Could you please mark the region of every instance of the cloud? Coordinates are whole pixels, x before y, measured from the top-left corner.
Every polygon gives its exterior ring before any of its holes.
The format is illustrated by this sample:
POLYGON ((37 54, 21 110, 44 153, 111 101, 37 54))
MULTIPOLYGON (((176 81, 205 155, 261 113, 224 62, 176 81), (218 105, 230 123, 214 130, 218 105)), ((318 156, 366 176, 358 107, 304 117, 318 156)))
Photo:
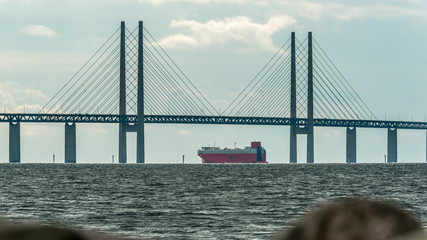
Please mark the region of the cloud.
POLYGON ((92 123, 88 124, 79 124, 79 131, 86 133, 90 135, 95 136, 104 135, 108 133, 109 126, 106 126, 106 124, 100 123, 92 123))
POLYGON ((45 26, 41 25, 28 25, 22 29, 22 33, 23 33, 30 36, 45 37, 50 37, 48 38, 54 37, 58 37, 58 35, 56 32, 49 28, 45 26))
POLYGON ((328 17, 346 21, 354 19, 373 18, 378 18, 383 19, 403 16, 422 15, 427 15, 427 11, 419 10, 417 5, 408 5, 404 7, 387 2, 380 4, 376 2, 372 4, 367 4, 362 6, 358 5, 336 3, 330 2, 325 2, 295 1, 281 1, 278 5, 287 9, 293 9, 294 13, 299 16, 308 18, 317 19, 328 17))
POLYGON ((160 40, 160 44, 164 47, 169 48, 202 48, 215 46, 233 43, 237 43, 246 47, 269 50, 277 50, 271 39, 272 35, 280 30, 295 24, 297 21, 292 17, 284 15, 272 17, 264 24, 256 23, 249 18, 244 16, 240 16, 232 18, 226 18, 222 20, 212 20, 205 22, 198 22, 194 20, 173 20, 170 25, 171 28, 187 29, 188 33, 186 34, 181 33, 168 36, 160 40))
POLYGON ((5 79, 0 84, 0 111, 3 112, 6 105, 8 112, 23 112, 25 103, 25 112, 39 112, 42 106, 46 104, 49 100, 47 93, 51 96, 65 84, 69 77, 73 75, 79 67, 81 67, 82 61, 88 58, 88 54, 75 52, 70 53, 64 52, 36 52, 26 51, 0 50, 0 79, 5 79), (9 78, 9 82, 5 81, 9 78))
POLYGON ((403 16, 407 16, 422 15, 426 16, 427 12, 423 6, 423 2, 418 0, 410 0, 404 1, 405 5, 404 6, 398 1, 372 1, 368 2, 363 5, 358 5, 353 2, 348 1, 344 3, 333 1, 306 1, 284 0, 201 0, 139 0, 140 3, 146 3, 155 5, 159 5, 178 2, 196 4, 227 4, 254 5, 260 7, 265 7, 283 9, 283 11, 292 12, 292 15, 300 17, 304 17, 316 19, 327 17, 331 17, 337 19, 347 21, 352 19, 369 18, 391 18, 403 16))
POLYGON ((172 3, 178 3, 176 2, 182 3, 203 4, 215 3, 222 4, 222 3, 227 4, 238 4, 242 5, 247 4, 252 4, 262 6, 267 6, 271 4, 272 3, 276 3, 281 1, 279 0, 229 0, 138 0, 138 2, 142 3, 146 3, 150 4, 157 5, 172 3))
POLYGON ((315 128, 315 134, 319 136, 321 136, 325 138, 337 137, 341 137, 342 136, 342 132, 338 129, 332 128, 315 128))
POLYGON ((0 102, 1 112, 14 113, 20 113, 27 112, 35 113, 42 109, 42 105, 50 99, 43 93, 41 91, 27 88, 14 82, 5 82, 0 84, 0 102))
POLYGON ((52 70, 73 70, 82 64, 82 61, 88 58, 88 54, 75 52, 70 53, 68 52, 45 52, 27 51, 5 50, 0 49, 0 67, 3 72, 10 70, 17 72, 25 68, 28 72, 52 70))
POLYGON ((191 131, 180 129, 178 132, 179 135, 191 135, 191 131))
POLYGON ((40 124, 28 123, 26 123, 21 125, 21 134, 26 137, 33 137, 40 136, 40 134, 47 133, 52 134, 52 129, 49 128, 49 126, 45 126, 40 124))
POLYGON ((407 131, 399 131, 398 133, 398 137, 404 139, 420 139, 425 137, 425 133, 424 133, 421 131, 413 131, 409 130, 407 131))
POLYGON ((202 4, 215 3, 213 2, 222 3, 234 3, 243 4, 248 2, 248 0, 138 0, 138 2, 143 3, 147 3, 157 5, 165 4, 170 3, 178 2, 185 3, 202 4))

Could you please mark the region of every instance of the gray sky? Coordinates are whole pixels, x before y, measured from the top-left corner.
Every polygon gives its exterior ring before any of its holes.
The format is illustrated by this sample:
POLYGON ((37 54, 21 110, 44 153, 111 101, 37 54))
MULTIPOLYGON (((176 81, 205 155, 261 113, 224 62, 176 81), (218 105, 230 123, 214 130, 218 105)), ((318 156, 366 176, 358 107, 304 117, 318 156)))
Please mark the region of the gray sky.
MULTIPOLYGON (((421 0, 341 1, 185 0, 106 0, 100 1, 0 0, 0 106, 3 112, 25 112, 36 112, 59 90, 99 47, 120 25, 120 21, 125 21, 128 28, 133 29, 141 19, 149 30, 202 93, 219 109, 228 105, 249 82, 274 53, 290 37, 290 32, 295 31, 298 38, 304 39, 309 30, 353 87, 371 109, 378 119, 426 121, 427 112, 425 107, 427 83, 425 72, 427 60, 427 49, 424 45, 427 41, 427 3, 421 0)), ((267 151, 267 160, 272 163, 289 163, 289 128, 265 126, 160 125, 146 124, 146 163, 179 163, 183 154, 187 162, 200 163, 196 153, 202 145, 214 145, 223 147, 248 146, 253 139, 261 140, 267 151)), ((64 130, 62 124, 21 124, 22 162, 51 162, 54 153, 58 162, 63 161, 64 146, 64 130)), ((78 124, 77 129, 77 161, 82 163, 111 162, 111 156, 118 153, 118 125, 78 124)), ((315 128, 315 162, 345 162, 345 129, 335 128, 315 128)), ((386 129, 358 129, 358 162, 383 162, 386 149, 386 129)), ((425 131, 399 130, 398 151, 398 162, 425 162, 425 131)), ((8 123, 0 124, 0 162, 8 162, 8 123)), ((129 134, 128 153, 130 162, 135 162, 135 134, 129 134)), ((299 162, 305 162, 305 136, 298 136, 299 162)))

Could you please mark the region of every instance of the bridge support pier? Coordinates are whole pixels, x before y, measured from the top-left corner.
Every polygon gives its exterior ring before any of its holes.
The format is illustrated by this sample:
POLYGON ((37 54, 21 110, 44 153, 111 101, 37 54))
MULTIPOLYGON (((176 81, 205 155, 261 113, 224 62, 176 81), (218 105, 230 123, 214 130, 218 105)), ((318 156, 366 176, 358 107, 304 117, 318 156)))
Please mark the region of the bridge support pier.
POLYGON ((395 128, 388 128, 387 141, 387 162, 389 163, 393 163, 397 162, 397 129, 395 128))
POLYGON ((297 138, 296 127, 295 123, 292 123, 290 127, 290 163, 297 163, 297 138))
POLYGON ((65 158, 64 156, 65 163, 76 163, 76 124, 74 123, 68 124, 70 123, 65 123, 65 158))
POLYGON ((307 163, 314 163, 314 132, 313 123, 313 119, 309 120, 308 119, 307 134, 307 163))
POLYGON ((127 161, 127 150, 126 129, 126 124, 124 123, 119 123, 119 163, 126 163, 127 161))
POLYGON ((349 163, 356 163, 356 140, 356 130, 355 126, 354 128, 347 127, 346 136, 346 162, 349 163))
POLYGON ((142 123, 138 123, 137 128, 137 163, 145 163, 145 152, 144 135, 144 124, 142 123))
POLYGON ((10 122, 9 125, 9 162, 12 163, 19 163, 21 162, 20 143, 20 122, 15 122, 17 123, 10 122))

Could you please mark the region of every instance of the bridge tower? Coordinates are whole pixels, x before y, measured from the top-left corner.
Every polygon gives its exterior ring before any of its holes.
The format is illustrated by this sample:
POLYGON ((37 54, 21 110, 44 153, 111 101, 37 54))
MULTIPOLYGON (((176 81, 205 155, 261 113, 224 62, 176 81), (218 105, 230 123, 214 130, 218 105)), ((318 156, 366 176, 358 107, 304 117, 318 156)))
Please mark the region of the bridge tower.
POLYGON ((291 32, 291 37, 291 102, 291 108, 290 143, 290 163, 297 163, 297 134, 307 134, 307 163, 314 163, 314 142, 313 119, 313 69, 312 46, 312 32, 308 32, 308 47, 307 70, 307 120, 308 124, 305 126, 299 126, 297 122, 297 110, 296 77, 296 57, 295 36, 295 32, 291 32))
POLYGON ((126 34, 125 22, 121 22, 120 52, 120 82, 119 113, 121 120, 119 124, 119 163, 127 163, 127 147, 126 136, 127 132, 137 132, 137 163, 145 163, 144 125, 144 77, 143 54, 143 22, 139 20, 138 31, 138 60, 137 67, 138 75, 137 79, 138 83, 137 96, 137 123, 134 125, 130 125, 124 121, 127 113, 126 108, 126 34))
POLYGON ((296 111, 296 59, 295 36, 295 32, 292 32, 291 35, 291 108, 290 115, 291 119, 290 132, 290 163, 297 163, 297 133, 296 116, 297 118, 296 111))

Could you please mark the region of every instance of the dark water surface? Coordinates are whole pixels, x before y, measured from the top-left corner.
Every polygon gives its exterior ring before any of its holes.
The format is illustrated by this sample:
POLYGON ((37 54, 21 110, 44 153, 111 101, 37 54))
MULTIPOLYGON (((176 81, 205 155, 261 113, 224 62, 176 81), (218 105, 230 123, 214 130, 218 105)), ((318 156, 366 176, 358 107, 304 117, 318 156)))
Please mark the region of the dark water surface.
POLYGON ((80 164, 73 165, 57 164, 0 164, 0 215, 12 221, 53 223, 72 227, 98 230, 130 236, 152 239, 267 239, 275 233, 318 204, 337 197, 360 195, 382 198, 396 201, 418 215, 426 228, 427 225, 427 164, 303 164, 203 165, 199 164, 177 165, 139 165, 97 164, 92 165, 80 164))

